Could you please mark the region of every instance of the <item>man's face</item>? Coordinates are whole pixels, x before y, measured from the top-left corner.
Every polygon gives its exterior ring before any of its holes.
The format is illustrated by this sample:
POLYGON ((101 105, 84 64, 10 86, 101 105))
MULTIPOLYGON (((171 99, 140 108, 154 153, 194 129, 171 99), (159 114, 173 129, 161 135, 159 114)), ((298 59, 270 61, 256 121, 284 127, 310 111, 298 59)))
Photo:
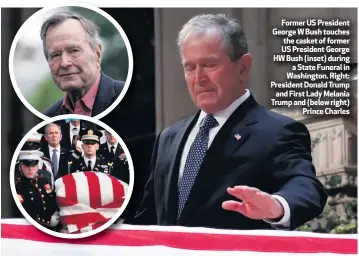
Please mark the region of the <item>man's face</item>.
POLYGON ((46 34, 46 47, 48 51, 48 62, 54 82, 62 91, 69 92, 75 90, 88 90, 96 80, 99 75, 102 51, 100 44, 95 51, 90 45, 87 35, 80 22, 74 19, 69 19, 55 26, 50 26, 46 34))
POLYGON ((35 179, 39 169, 38 162, 35 164, 36 163, 28 164, 20 163, 20 167, 22 171, 22 172, 26 178, 31 179, 35 179))
POLYGON ((78 127, 80 124, 80 120, 72 120, 70 121, 73 126, 78 127))
POLYGON ((236 99, 245 92, 244 83, 250 69, 251 59, 250 55, 245 55, 233 63, 225 51, 223 44, 222 38, 216 34, 210 34, 203 36, 189 36, 184 42, 182 50, 182 59, 186 81, 191 98, 197 107, 207 113, 215 113, 226 108, 236 99))
POLYGON ((54 125, 50 125, 47 130, 47 135, 46 133, 45 138, 48 143, 51 147, 55 147, 59 146, 60 142, 62 138, 62 135, 60 130, 58 126, 54 125))
POLYGON ((106 139, 109 144, 113 145, 117 143, 117 139, 110 133, 106 131, 105 132, 106 139))
POLYGON ((96 151, 98 150, 99 146, 99 144, 94 141, 86 141, 84 140, 81 146, 84 154, 87 158, 91 158, 96 155, 96 151))

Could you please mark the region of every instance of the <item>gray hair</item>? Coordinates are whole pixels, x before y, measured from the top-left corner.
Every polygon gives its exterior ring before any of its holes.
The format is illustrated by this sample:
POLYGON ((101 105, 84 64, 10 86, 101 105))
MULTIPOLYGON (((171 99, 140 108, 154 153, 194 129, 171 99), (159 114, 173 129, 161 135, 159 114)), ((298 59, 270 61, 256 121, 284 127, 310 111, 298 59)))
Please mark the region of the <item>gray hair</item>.
POLYGON ((61 133, 62 135, 61 126, 55 123, 50 123, 46 125, 45 128, 45 135, 49 134, 48 133, 48 131, 49 127, 54 126, 55 126, 59 129, 60 133, 60 135, 61 133))
POLYGON ((182 28, 178 35, 177 40, 177 44, 181 53, 184 42, 191 35, 202 35, 214 31, 220 32, 223 42, 225 50, 232 62, 237 61, 240 57, 248 52, 247 40, 242 26, 239 21, 224 14, 206 14, 202 15, 198 15, 189 20, 182 28))
POLYGON ((45 56, 46 59, 48 59, 48 52, 46 46, 46 34, 49 28, 49 27, 58 25, 68 19, 74 19, 79 21, 83 27, 88 37, 88 40, 91 47, 92 47, 95 51, 100 43, 101 43, 99 35, 99 27, 97 26, 91 21, 79 15, 74 13, 64 12, 59 12, 55 14, 46 19, 42 25, 41 28, 40 36, 43 42, 43 49, 45 56))

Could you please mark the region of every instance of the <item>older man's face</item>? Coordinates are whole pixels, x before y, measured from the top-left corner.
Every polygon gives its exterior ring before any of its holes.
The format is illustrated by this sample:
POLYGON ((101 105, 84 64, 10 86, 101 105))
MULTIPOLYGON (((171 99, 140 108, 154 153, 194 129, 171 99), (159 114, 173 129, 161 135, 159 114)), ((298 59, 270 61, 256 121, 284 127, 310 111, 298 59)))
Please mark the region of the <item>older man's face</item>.
POLYGON ((49 27, 46 36, 46 47, 48 51, 48 61, 53 79, 55 83, 62 91, 69 92, 75 90, 83 90, 87 91, 94 83, 99 75, 102 50, 100 45, 96 50, 92 49, 88 40, 88 37, 80 22, 74 19, 69 19, 57 25, 49 27))
POLYGON ((226 108, 245 91, 243 79, 248 75, 251 61, 250 55, 243 57, 233 63, 225 51, 221 37, 213 34, 202 36, 191 36, 185 40, 182 50, 182 59, 185 75, 186 82, 188 87, 191 98, 198 108, 208 113, 215 113, 226 108))
POLYGON ((60 128, 56 125, 50 125, 47 130, 47 133, 45 134, 45 138, 49 145, 54 148, 59 146, 62 138, 62 136, 60 128))

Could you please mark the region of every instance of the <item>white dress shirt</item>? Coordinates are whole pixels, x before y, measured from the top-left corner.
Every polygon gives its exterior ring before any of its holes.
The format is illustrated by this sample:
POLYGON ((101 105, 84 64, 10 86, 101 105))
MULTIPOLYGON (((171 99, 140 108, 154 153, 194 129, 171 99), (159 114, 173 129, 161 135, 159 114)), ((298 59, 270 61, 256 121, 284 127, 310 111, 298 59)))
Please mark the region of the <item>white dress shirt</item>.
MULTIPOLYGON (((241 97, 236 100, 227 108, 221 111, 214 114, 213 115, 217 121, 219 125, 213 128, 209 132, 209 137, 208 148, 209 148, 214 139, 218 132, 222 127, 231 115, 250 95, 249 90, 248 89, 241 97)), ((191 145, 192 145, 199 130, 200 125, 204 118, 208 114, 203 111, 202 110, 196 124, 192 129, 188 137, 183 150, 182 153, 179 172, 178 184, 179 186, 184 170, 185 164, 191 145)), ((284 215, 282 219, 277 222, 267 221, 269 220, 263 220, 269 223, 275 228, 281 229, 286 228, 290 226, 290 210, 288 202, 284 198, 280 196, 274 195, 275 198, 280 202, 284 209, 284 215)))
POLYGON ((96 162, 96 156, 91 157, 93 158, 87 158, 86 156, 82 156, 84 157, 84 161, 87 167, 88 167, 88 161, 91 160, 91 170, 93 170, 96 162))
POLYGON ((52 161, 53 154, 53 150, 56 149, 57 151, 56 150, 57 160, 57 167, 59 167, 60 156, 61 152, 60 149, 60 145, 59 145, 55 148, 54 148, 49 145, 49 153, 51 161, 52 161))
POLYGON ((113 152, 114 152, 115 155, 115 151, 116 153, 118 143, 116 143, 113 145, 112 145, 108 142, 106 142, 108 147, 109 153, 112 153, 111 147, 113 146, 114 148, 113 152))

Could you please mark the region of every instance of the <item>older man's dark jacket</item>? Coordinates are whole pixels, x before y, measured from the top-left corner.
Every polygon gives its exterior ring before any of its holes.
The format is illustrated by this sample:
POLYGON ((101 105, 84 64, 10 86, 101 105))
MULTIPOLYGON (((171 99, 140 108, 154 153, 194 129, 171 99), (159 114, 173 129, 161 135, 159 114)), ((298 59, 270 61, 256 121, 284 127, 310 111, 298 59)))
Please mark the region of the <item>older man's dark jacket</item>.
MULTIPOLYGON (((115 80, 106 75, 102 71, 98 90, 93 107, 92 112, 92 116, 95 116, 101 113, 111 106, 114 101, 116 100, 123 89, 124 85, 124 82, 115 80)), ((53 104, 42 113, 45 115, 51 117, 64 114, 72 114, 69 112, 65 112, 62 108, 63 98, 53 104)))

